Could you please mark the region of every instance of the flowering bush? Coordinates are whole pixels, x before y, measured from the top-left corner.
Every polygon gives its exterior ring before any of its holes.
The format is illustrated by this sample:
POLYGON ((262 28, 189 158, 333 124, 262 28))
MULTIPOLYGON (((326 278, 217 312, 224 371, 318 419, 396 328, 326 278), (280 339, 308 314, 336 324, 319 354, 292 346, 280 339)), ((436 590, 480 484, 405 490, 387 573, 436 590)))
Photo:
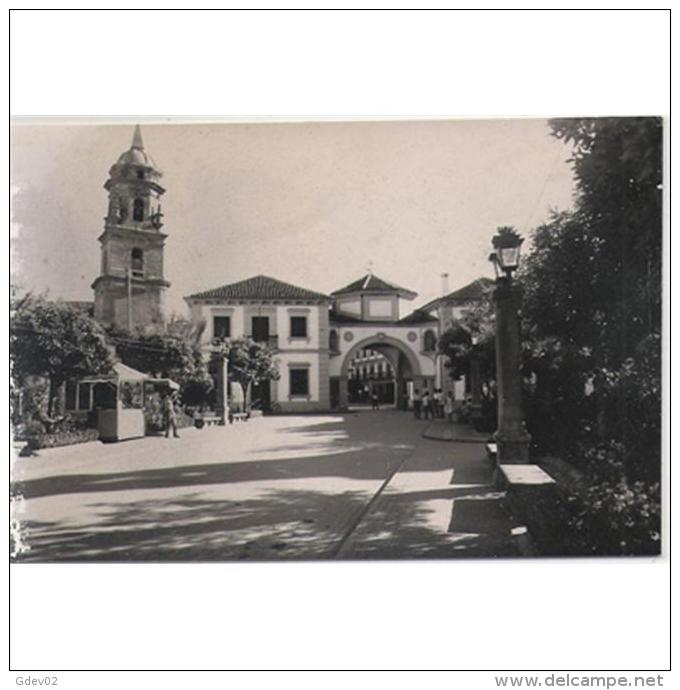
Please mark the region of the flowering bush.
POLYGON ((589 470, 580 482, 560 483, 556 496, 532 506, 533 521, 536 525, 535 536, 539 550, 546 555, 594 555, 603 556, 626 555, 656 555, 660 553, 661 535, 661 496, 659 483, 640 480, 632 481, 627 478, 624 459, 625 449, 621 444, 611 443, 593 449, 585 455, 589 470))
POLYGON ((661 520, 660 489, 659 483, 647 483, 640 481, 630 484, 623 478, 615 483, 605 482, 588 487, 584 492, 573 499, 573 513, 569 523, 576 533, 585 548, 581 553, 587 552, 598 555, 655 555, 660 553, 660 524, 661 520))
POLYGON ((147 433, 158 432, 163 430, 165 424, 160 393, 147 393, 144 406, 144 414, 147 433))
POLYGON ((50 448, 94 441, 99 440, 99 433, 97 429, 82 429, 71 431, 60 431, 53 433, 39 433, 29 436, 27 440, 28 445, 31 449, 50 448))
POLYGON ((586 488, 576 493, 571 499, 572 509, 569 523, 586 547, 589 552, 604 555, 635 555, 658 554, 660 550, 661 499, 659 482, 631 480, 628 475, 628 452, 623 444, 612 442, 592 449, 586 454, 589 470, 586 479, 586 488))

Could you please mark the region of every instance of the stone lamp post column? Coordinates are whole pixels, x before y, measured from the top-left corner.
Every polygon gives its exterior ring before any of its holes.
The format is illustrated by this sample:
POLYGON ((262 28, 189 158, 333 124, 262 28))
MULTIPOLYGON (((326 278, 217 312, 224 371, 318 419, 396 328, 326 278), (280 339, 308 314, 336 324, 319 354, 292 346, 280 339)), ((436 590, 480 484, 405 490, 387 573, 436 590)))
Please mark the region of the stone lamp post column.
POLYGON ((522 407, 522 391, 520 366, 521 356, 519 317, 518 313, 521 303, 521 287, 513 280, 512 273, 518 268, 520 247, 523 240, 511 227, 499 228, 493 239, 494 251, 490 257, 496 271, 497 277, 494 295, 496 322, 496 353, 498 417, 498 428, 494 436, 497 446, 497 464, 525 464, 529 462, 529 452, 530 436, 526 430, 522 407))
POLYGON ((224 424, 229 417, 228 375, 228 355, 224 352, 220 352, 216 354, 216 359, 215 363, 216 367, 216 412, 224 424))
POLYGON ((472 336, 471 341, 470 368, 470 383, 471 405, 471 410, 470 417, 474 428, 482 419, 481 405, 482 382, 481 378, 479 346, 477 337, 472 336))

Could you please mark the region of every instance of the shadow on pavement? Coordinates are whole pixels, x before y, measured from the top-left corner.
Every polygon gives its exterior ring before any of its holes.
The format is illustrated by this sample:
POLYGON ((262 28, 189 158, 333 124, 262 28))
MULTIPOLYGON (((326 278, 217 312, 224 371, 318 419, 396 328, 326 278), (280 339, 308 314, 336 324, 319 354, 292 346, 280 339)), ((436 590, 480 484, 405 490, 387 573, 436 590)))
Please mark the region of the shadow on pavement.
POLYGON ((426 451, 413 456, 414 448, 408 441, 410 430, 381 443, 367 442, 365 431, 339 417, 338 421, 317 423, 276 431, 287 438, 301 435, 300 444, 272 447, 272 452, 290 450, 292 457, 236 462, 192 464, 135 471, 51 476, 24 481, 14 488, 28 503, 33 499, 68 501, 67 494, 77 494, 85 510, 80 518, 68 509, 57 519, 31 519, 30 508, 20 526, 29 548, 14 558, 23 562, 87 561, 130 562, 199 562, 203 561, 321 559, 494 557, 515 555, 507 518, 501 510, 499 496, 489 492, 489 468, 472 446, 453 454, 449 443, 443 452, 437 442, 418 441, 426 451), (366 511, 378 485, 401 465, 404 472, 437 473, 452 469, 452 482, 428 490, 402 488, 396 493, 384 494, 366 511), (243 497, 233 491, 220 498, 218 485, 263 482, 242 488, 243 497), (301 437, 318 436, 320 443, 312 444, 313 456, 295 457, 299 449, 310 450, 301 437), (136 500, 134 492, 116 499, 117 492, 174 490, 169 496, 159 492, 136 500), (283 480, 300 480, 296 486, 284 485, 283 480), (433 505, 439 513, 433 522, 433 505))

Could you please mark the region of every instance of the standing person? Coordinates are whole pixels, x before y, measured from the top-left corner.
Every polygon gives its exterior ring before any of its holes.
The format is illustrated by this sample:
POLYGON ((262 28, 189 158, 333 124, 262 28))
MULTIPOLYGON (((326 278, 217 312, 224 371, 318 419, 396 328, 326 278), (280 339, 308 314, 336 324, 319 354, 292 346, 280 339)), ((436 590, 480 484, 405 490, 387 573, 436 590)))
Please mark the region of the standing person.
POLYGON ((472 409, 472 404, 471 397, 467 396, 462 406, 459 414, 459 418, 461 422, 465 423, 469 423, 472 409))
POLYGON ((431 418, 432 412, 431 401, 429 391, 426 390, 423 394, 422 399, 422 410, 423 417, 426 421, 431 418))
POLYGON ((416 419, 421 419, 421 407, 422 401, 419 389, 415 388, 413 392, 412 397, 414 415, 416 419))
POLYGON ((165 419, 165 437, 169 439, 170 429, 172 428, 174 438, 179 438, 179 435, 177 431, 177 423, 175 407, 175 393, 169 394, 164 398, 163 408, 165 419))
POLYGON ((377 394, 374 390, 371 394, 371 398, 372 408, 374 410, 378 410, 379 408, 379 399, 377 394))
POLYGON ((442 398, 441 389, 435 388, 432 398, 433 416, 437 418, 443 417, 442 406, 442 398))
POLYGON ((444 412, 449 422, 452 423, 453 421, 454 403, 453 394, 450 390, 446 396, 444 402, 444 412))

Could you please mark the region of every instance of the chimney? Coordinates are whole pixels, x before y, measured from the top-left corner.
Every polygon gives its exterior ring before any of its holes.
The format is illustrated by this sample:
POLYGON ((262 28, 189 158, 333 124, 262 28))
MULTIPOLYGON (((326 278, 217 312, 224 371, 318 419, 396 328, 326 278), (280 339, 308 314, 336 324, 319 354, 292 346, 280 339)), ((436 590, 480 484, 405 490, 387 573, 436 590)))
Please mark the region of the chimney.
POLYGON ((443 296, 447 295, 450 291, 449 286, 449 274, 447 273, 442 273, 441 276, 442 296, 443 296))

